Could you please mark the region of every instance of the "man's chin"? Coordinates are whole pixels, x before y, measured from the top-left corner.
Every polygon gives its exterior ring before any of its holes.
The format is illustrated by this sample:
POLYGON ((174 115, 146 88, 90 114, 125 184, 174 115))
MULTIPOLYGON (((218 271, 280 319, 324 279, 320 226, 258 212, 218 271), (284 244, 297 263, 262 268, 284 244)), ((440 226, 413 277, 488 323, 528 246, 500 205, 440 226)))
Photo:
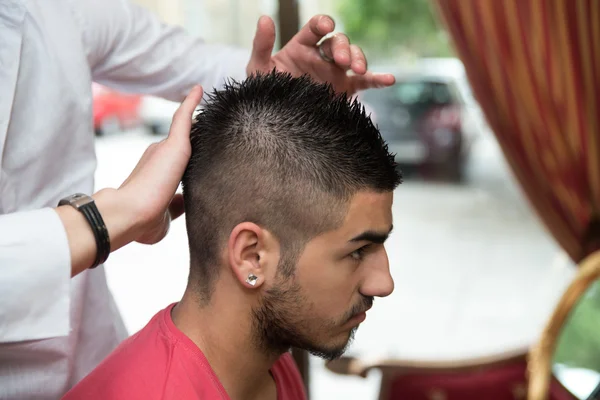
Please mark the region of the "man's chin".
POLYGON ((307 351, 314 356, 318 357, 327 361, 331 361, 339 358, 345 353, 346 349, 345 347, 341 349, 311 349, 307 351))
POLYGON ((314 346, 306 350, 313 355, 321 358, 328 361, 334 360, 340 358, 346 351, 352 342, 354 338, 354 336, 356 329, 352 329, 347 335, 343 342, 337 344, 333 344, 329 346, 314 346))

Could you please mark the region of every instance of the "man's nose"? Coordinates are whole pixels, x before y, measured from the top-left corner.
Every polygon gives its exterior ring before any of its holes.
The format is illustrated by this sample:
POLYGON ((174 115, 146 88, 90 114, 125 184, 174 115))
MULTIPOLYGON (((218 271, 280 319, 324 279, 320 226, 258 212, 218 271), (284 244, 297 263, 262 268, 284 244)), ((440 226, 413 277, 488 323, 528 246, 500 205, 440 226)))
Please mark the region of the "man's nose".
POLYGON ((385 297, 390 295, 394 289, 394 282, 390 273, 389 264, 387 253, 383 252, 381 256, 374 260, 372 265, 367 266, 366 271, 367 276, 363 282, 360 292, 363 296, 385 297))

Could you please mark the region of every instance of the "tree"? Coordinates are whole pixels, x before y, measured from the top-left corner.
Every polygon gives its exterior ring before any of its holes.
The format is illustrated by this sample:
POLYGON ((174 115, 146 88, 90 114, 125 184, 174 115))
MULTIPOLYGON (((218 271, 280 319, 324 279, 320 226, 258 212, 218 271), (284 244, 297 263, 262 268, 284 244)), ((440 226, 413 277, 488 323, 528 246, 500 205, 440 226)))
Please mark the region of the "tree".
POLYGON ((553 361, 559 363, 571 366, 577 368, 584 368, 600 372, 600 336, 598 333, 598 322, 600 319, 600 280, 595 282, 579 300, 571 312, 565 323, 558 339, 553 361))
POLYGON ((395 58, 401 55, 428 56, 433 57, 451 56, 452 52, 447 36, 440 23, 434 15, 432 6, 429 0, 338 0, 338 13, 345 30, 355 43, 362 45, 371 55, 384 56, 395 58))

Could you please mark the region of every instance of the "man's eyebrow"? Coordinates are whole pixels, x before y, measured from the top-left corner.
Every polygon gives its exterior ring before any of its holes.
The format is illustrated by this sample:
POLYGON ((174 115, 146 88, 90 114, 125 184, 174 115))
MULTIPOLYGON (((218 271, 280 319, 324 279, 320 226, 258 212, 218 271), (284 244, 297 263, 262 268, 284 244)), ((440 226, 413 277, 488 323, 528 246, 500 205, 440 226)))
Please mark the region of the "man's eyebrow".
POLYGON ((386 241, 393 229, 392 225, 388 231, 388 232, 375 231, 369 230, 362 233, 351 239, 350 238, 350 242, 354 242, 367 241, 372 242, 378 244, 382 244, 386 241))

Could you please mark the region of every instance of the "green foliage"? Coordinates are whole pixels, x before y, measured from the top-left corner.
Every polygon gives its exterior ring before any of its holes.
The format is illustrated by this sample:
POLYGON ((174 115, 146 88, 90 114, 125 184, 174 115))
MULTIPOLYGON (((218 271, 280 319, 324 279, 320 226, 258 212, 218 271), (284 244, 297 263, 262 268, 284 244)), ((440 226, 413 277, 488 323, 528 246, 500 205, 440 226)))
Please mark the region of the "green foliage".
POLYGON ((572 367, 591 369, 600 372, 600 280, 593 284, 579 301, 569 316, 560 335, 554 357, 554 362, 568 365, 572 367))
POLYGON ((387 55, 394 58, 404 53, 417 56, 441 57, 451 55, 451 49, 444 31, 434 15, 432 6, 429 0, 338 0, 338 12, 345 31, 352 39, 352 41, 361 45, 368 51, 382 55, 387 55))

